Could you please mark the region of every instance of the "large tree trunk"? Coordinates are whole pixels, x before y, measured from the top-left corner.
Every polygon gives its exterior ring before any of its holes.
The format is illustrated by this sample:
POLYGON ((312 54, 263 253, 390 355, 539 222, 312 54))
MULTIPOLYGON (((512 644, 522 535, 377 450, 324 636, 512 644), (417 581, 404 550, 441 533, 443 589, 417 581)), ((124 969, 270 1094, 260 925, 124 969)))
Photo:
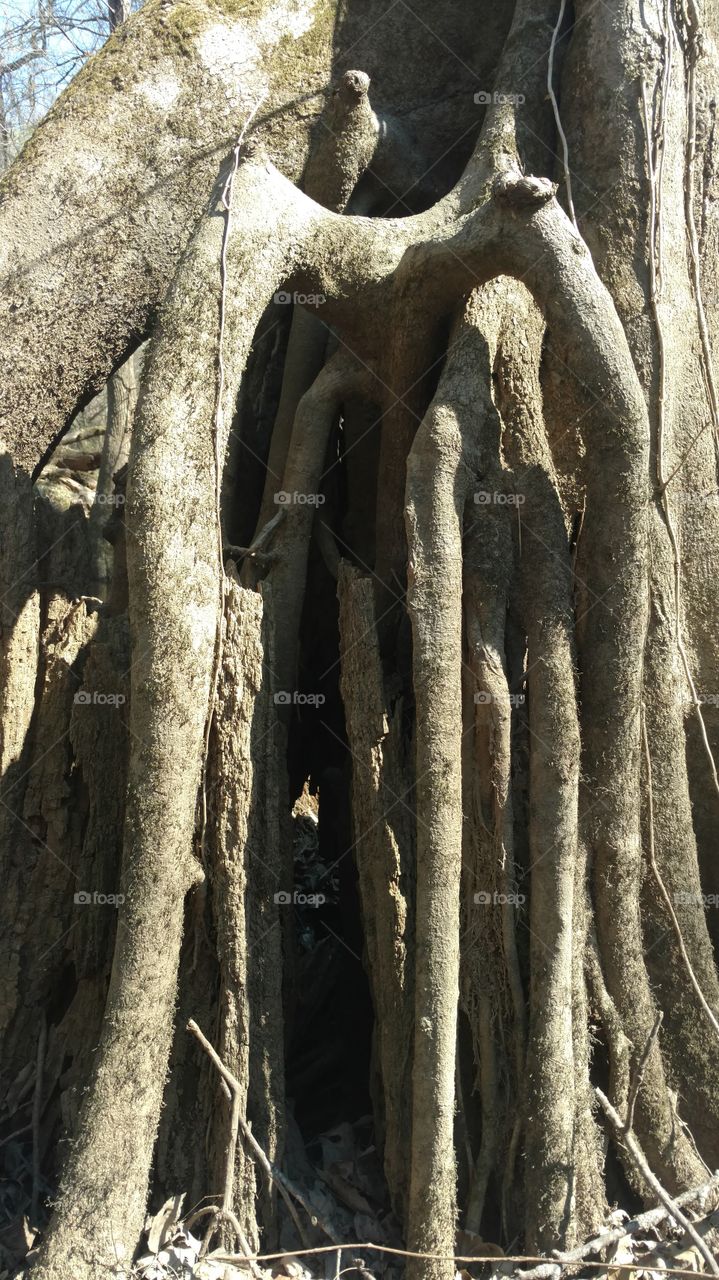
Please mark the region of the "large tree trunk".
MULTIPOLYGON (((719 1101, 715 1073, 719 981, 702 894, 717 892, 717 489, 719 410, 711 355, 717 314, 711 108, 717 80, 714 8, 578 5, 572 26, 559 0, 502 6, 485 36, 460 4, 366 8, 258 3, 251 13, 149 1, 69 88, 4 181, 8 221, 6 436, 19 472, 6 462, 9 543, 2 650, 6 841, 38 839, 58 860, 64 887, 120 886, 117 935, 94 940, 64 905, 52 913, 53 960, 44 966, 29 904, 41 890, 43 858, 7 857, 9 900, 22 906, 24 973, 11 946, 5 1042, 17 1088, 45 1021, 54 1109, 67 1045, 85 1011, 89 1028, 73 1063, 72 1145, 36 1271, 46 1280, 128 1273, 150 1196, 215 1194, 223 1178, 231 1115, 183 1032, 188 1015, 207 1029, 237 1080, 243 1144, 231 1206, 251 1246, 356 1235, 340 1203, 314 1188, 290 1110, 307 1115, 292 1056, 301 1028, 312 927, 284 907, 295 886, 290 815, 298 796, 319 790, 318 886, 339 880, 341 935, 334 1004, 369 986, 373 1025, 342 1009, 338 1050, 326 1018, 318 1037, 337 1076, 373 1041, 368 1081, 388 1196, 416 1278, 452 1280, 457 1231, 536 1251, 573 1247, 600 1224, 612 1199, 652 1198, 635 1150, 672 1195, 700 1182, 719 1151, 719 1101), (127 499, 114 522, 114 584, 106 611, 82 599, 81 520, 32 516, 27 478, 70 419, 152 327, 132 440, 127 499), (127 748, 112 735, 93 757, 101 708, 71 701, 78 675, 84 692, 130 687, 127 748), (592 1091, 598 1083, 633 1133, 609 1158, 592 1091), (73 532, 74 577, 66 593, 50 587, 55 541, 73 532), (110 852, 103 861, 103 797, 115 751, 110 852), (276 1168, 260 1172, 246 1122, 276 1168), (68 1004, 58 994, 69 966, 80 987, 68 1004), (291 1163, 301 1210, 284 1212, 291 1163), (331 67, 337 88, 320 116, 331 67)), ((329 1117, 330 1076, 319 1074, 314 1109, 329 1117)))

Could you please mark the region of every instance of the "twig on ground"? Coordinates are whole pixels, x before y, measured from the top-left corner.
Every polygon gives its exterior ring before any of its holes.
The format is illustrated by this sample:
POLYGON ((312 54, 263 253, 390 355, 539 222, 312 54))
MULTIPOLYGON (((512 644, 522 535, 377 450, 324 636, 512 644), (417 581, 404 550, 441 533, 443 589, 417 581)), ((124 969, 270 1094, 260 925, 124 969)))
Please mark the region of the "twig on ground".
POLYGON ((668 1214, 686 1234, 700 1253, 712 1274, 719 1275, 719 1265, 706 1244, 694 1227, 652 1172, 633 1132, 626 1129, 623 1121, 602 1090, 596 1087, 595 1094, 620 1141, 646 1183, 665 1207, 668 1214))
MULTIPOLYGON (((319 1226, 336 1247, 340 1244, 335 1231, 320 1215, 301 1190, 294 1185, 281 1170, 271 1162, 259 1144, 246 1121, 242 1116, 238 1106, 237 1115, 238 1128, 270 1181, 276 1185, 285 1202, 302 1239, 304 1239, 304 1233, 292 1201, 292 1197, 305 1209, 313 1225, 319 1226)), ((240 1083, 224 1064, 215 1050, 194 1021, 190 1019, 186 1027, 195 1037, 207 1053, 220 1073, 226 1085, 234 1096, 239 1097, 241 1089, 240 1083)))
POLYGON ((221 1074, 224 1082, 229 1087, 231 1103, 230 1126, 226 1152, 225 1176, 221 1206, 209 1205, 198 1211, 193 1217, 193 1222, 208 1214, 211 1219, 203 1240, 200 1256, 205 1257, 212 1237, 224 1223, 231 1227, 240 1245, 243 1255, 256 1279, 261 1280, 261 1271, 256 1262, 252 1260, 252 1249, 232 1208, 234 1191, 235 1161, 240 1121, 241 1090, 239 1082, 224 1066, 194 1022, 190 1021, 188 1027, 208 1052, 221 1074))
MULTIPOLYGON (((490 1264, 496 1269, 498 1264, 534 1263, 543 1266, 551 1265, 562 1268, 576 1265, 577 1261, 582 1261, 582 1267, 607 1270, 607 1262, 578 1259, 571 1260, 573 1255, 567 1255, 555 1260, 535 1255, 506 1255, 499 1259, 495 1255, 449 1255, 412 1251, 371 1242, 347 1242, 342 1249, 379 1252, 397 1257, 470 1264, 490 1264)), ((305 1249, 253 1255, 253 1261, 262 1262, 276 1261, 288 1257, 296 1258, 321 1255, 336 1251, 333 1245, 305 1249)), ((662 1274, 692 1277, 696 1280, 697 1271, 687 1268, 662 1266, 662 1274)), ((232 1263, 244 1261, 240 1256, 217 1250, 210 1255, 213 1261, 232 1263)), ((622 1269, 631 1272, 646 1272, 647 1264, 645 1260, 641 1263, 622 1263, 622 1269)), ((696 1190, 685 1195, 684 1199, 700 1193, 696 1190)), ((627 1230, 622 1230, 612 1238, 619 1239, 627 1230)), ((522 1272, 525 1279, 536 1272, 522 1272)), ((668 1216, 662 1209, 663 1216, 668 1216)))
MULTIPOLYGON (((670 1215, 666 1207, 662 1204, 624 1223, 619 1227, 600 1233, 571 1251, 556 1254, 557 1260, 568 1264, 584 1262, 587 1254, 598 1253, 627 1236, 645 1232, 662 1224, 670 1215)), ((715 1173, 706 1183, 687 1191, 676 1197, 674 1203, 682 1207, 691 1203, 697 1199, 701 1200, 710 1195, 719 1196, 719 1173, 715 1173)))

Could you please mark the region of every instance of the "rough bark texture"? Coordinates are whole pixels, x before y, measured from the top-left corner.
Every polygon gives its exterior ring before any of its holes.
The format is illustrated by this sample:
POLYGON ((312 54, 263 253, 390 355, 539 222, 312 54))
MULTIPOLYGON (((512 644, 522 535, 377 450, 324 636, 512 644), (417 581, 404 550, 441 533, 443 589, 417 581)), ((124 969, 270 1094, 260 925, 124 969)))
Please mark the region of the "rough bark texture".
POLYGON ((245 9, 189 1, 170 8, 153 0, 118 31, 73 82, 27 145, 18 164, 2 178, 1 212, 2 344, 12 375, 3 379, 3 440, 17 462, 32 471, 78 407, 103 386, 109 375, 146 335, 182 252, 202 212, 220 161, 259 102, 278 162, 295 179, 301 174, 307 144, 307 122, 287 108, 298 93, 315 94, 326 79, 331 52, 332 7, 297 3, 286 16, 268 1, 245 9))
POLYGON ((711 356, 717 318, 714 116, 716 6, 576 3, 573 20, 558 1, 501 6, 483 28, 465 6, 266 4, 148 3, 71 85, 3 182, 7 371, 3 435, 14 455, 3 463, 2 814, 8 898, 20 922, 5 948, 11 988, 2 1010, 10 1099, 27 1100, 38 1043, 45 1044, 43 1145, 57 1142, 61 1111, 72 1142, 36 1271, 45 1280, 127 1274, 148 1204, 183 1190, 216 1197, 225 1179, 230 1110, 183 1026, 195 1016, 240 1082, 239 1112, 275 1166, 271 1184, 246 1143, 237 1155, 234 1212, 251 1247, 373 1234, 374 1222, 347 1192, 347 1162, 331 1164, 319 1193, 308 1156, 348 1137, 328 1098, 372 1040, 372 1060, 349 1106, 369 1106, 396 1238, 417 1254, 408 1264, 417 1280, 452 1280, 457 1232, 537 1251, 574 1247, 600 1226, 612 1201, 654 1194, 626 1143, 604 1131, 593 1101, 596 1083, 631 1127, 653 1173, 672 1195, 701 1180, 719 1150, 715 1057, 719 983, 704 895, 717 892, 717 462, 719 411, 711 356), (84 598, 92 562, 83 513, 28 489, 26 474, 151 326, 124 502, 113 515, 113 581, 106 609, 84 598), (116 940, 93 909, 76 922, 69 901, 86 874, 92 890, 121 887, 116 940), (319 792, 318 858, 292 846, 290 814, 319 792), (304 1030, 331 1066, 304 1078, 292 1056, 304 1030), (299 872, 327 892, 315 919, 294 893, 299 872), (61 885, 61 906, 50 913, 48 963, 33 916, 61 885), (275 1199, 291 1166, 303 1226, 275 1199), (331 935, 358 962, 350 981, 332 949, 331 935), (131 703, 99 704, 93 692, 128 688, 131 703), (300 1081, 315 1079, 311 1108, 300 1081))
MULTIPOLYGON (((262 609, 270 590, 260 595, 229 584, 226 606, 226 633, 215 730, 213 819, 216 829, 210 873, 221 975, 218 1051, 229 1068, 246 1087, 242 1113, 252 1118, 253 1132, 270 1160, 279 1163, 284 1147, 284 1107, 282 977, 282 933, 276 899, 284 880, 279 848, 280 814, 275 766, 276 734, 273 705, 264 660, 273 651, 262 609)), ((243 1144, 236 1173, 235 1210, 250 1241, 257 1247, 257 1221, 271 1231, 273 1195, 256 1169, 252 1155, 243 1144), (256 1205, 259 1182, 262 1208, 256 1205)), ((217 1107, 212 1175, 216 1187, 222 1186, 228 1140, 229 1107, 217 1107)))
POLYGON ((396 1212, 405 1212, 409 1178, 406 1156, 406 1139, 409 1128, 413 1011, 413 976, 410 963, 414 914, 415 875, 412 855, 414 840, 411 803, 411 772, 407 758, 409 744, 404 739, 402 701, 388 705, 375 633, 376 622, 371 582, 344 564, 339 581, 343 697, 346 711, 348 738, 353 757, 352 805, 366 945, 375 1006, 377 1049, 381 1079, 381 1097, 377 1099, 387 1181, 396 1212))

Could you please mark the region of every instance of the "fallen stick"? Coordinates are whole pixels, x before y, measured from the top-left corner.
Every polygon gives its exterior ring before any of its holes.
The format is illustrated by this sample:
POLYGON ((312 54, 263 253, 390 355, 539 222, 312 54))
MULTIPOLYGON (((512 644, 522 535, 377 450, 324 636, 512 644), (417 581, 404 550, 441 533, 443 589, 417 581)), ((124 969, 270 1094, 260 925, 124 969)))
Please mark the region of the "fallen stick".
MULTIPOLYGON (((574 1264, 535 1255, 507 1255, 498 1259, 497 1255, 462 1255, 420 1252, 366 1242, 347 1242, 342 1246, 343 1250, 373 1251, 401 1258, 410 1258, 471 1264, 492 1264, 496 1269, 498 1262, 504 1266, 509 1263, 535 1263, 544 1265, 551 1264, 556 1270, 574 1264)), ((261 1262, 326 1254, 336 1251, 335 1246, 329 1245, 310 1248, 253 1255, 252 1260, 261 1262)), ((235 1263, 246 1261, 242 1256, 221 1250, 214 1250, 209 1256, 213 1261, 235 1263)), ((666 1275, 684 1276, 696 1280, 697 1271, 689 1268, 662 1266, 662 1272, 666 1275)), ((622 1263, 622 1270, 646 1273, 647 1265, 645 1261, 641 1263, 622 1263)), ((608 1263, 592 1260, 583 1262, 583 1266, 606 1271, 608 1263)), ((515 1272, 517 1276, 531 1274, 528 1272, 515 1272)), ((500 1274, 508 1275, 506 1271, 500 1274)))
MULTIPOLYGON (((319 1214, 307 1198, 267 1156, 257 1141, 249 1126, 242 1116, 238 1105, 233 1111, 233 1123, 235 1118, 239 1129, 270 1181, 276 1185, 285 1202, 302 1239, 303 1232, 292 1201, 292 1196, 305 1209, 313 1225, 318 1225, 336 1247, 340 1243, 333 1229, 319 1214)), ((192 1018, 188 1021, 187 1028, 197 1039, 219 1071, 233 1098, 239 1099, 241 1090, 240 1083, 222 1061, 211 1044, 204 1035, 192 1018)))
POLYGON ((194 1222, 207 1215, 211 1218, 202 1243, 200 1258, 206 1255, 212 1237, 220 1226, 226 1224, 231 1227, 240 1246, 243 1256, 256 1280, 261 1280, 262 1273, 256 1261, 252 1260, 252 1249, 232 1208, 234 1187, 235 1160, 240 1121, 241 1092, 239 1082, 226 1068, 194 1022, 190 1021, 188 1027, 208 1052, 220 1072, 228 1089, 231 1105, 230 1130, 226 1153, 225 1176, 221 1206, 209 1205, 197 1211, 188 1222, 194 1222))
MULTIPOLYGON (((625 1237, 658 1226, 670 1216, 668 1211, 664 1205, 660 1205, 629 1220, 620 1227, 601 1233, 573 1250, 556 1254, 557 1260, 563 1263, 583 1262, 587 1254, 598 1252, 625 1237)), ((681 1207, 690 1204, 695 1200, 713 1194, 719 1196, 719 1173, 715 1173, 706 1183, 687 1191, 676 1197, 674 1203, 681 1207)))
POLYGON ((719 1276, 719 1265, 706 1244, 687 1217, 682 1212, 677 1203, 669 1195, 650 1168, 636 1138, 631 1130, 627 1129, 621 1118, 601 1089, 595 1087, 595 1094, 616 1133, 616 1135, 640 1173, 667 1211, 668 1215, 681 1227, 698 1250, 712 1273, 719 1276))

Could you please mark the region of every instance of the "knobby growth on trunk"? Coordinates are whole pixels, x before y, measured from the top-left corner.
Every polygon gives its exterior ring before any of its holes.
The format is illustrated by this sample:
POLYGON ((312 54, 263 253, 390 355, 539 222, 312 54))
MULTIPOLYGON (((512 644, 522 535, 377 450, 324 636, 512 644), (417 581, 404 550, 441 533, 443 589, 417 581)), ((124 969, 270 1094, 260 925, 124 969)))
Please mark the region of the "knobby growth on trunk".
MULTIPOLYGON (((2 515, 2 821, 8 907, 20 922, 6 952, 12 990, 2 1010, 9 1094, 21 1106, 33 1081, 48 1143, 67 1131, 60 1183, 33 1272, 45 1280, 128 1274, 149 1204, 182 1191, 222 1201, 212 1231, 245 1251, 348 1240, 353 1231, 335 1201, 298 1190, 324 1088, 358 1058, 396 1231, 417 1280, 451 1280, 459 1240, 489 1240, 533 1253, 577 1249, 618 1201, 633 1208, 698 1187, 719 1163, 717 892, 719 406, 712 363, 717 314, 714 122, 717 10, 677 0, 618 6, 519 1, 461 55, 461 91, 483 120, 453 153, 459 131, 397 107, 397 71, 363 14, 357 39, 334 55, 328 18, 297 2, 250 12, 150 0, 69 89, 4 180, 1 217, 21 222, 8 258, 3 327, 9 343, 2 515), (319 842, 340 885, 336 987, 341 1045, 313 1046, 330 1065, 302 1073, 292 1049, 307 1040, 307 913, 294 916, 297 813, 308 792, 319 792, 319 842), (86 524, 29 488, 74 414, 149 333, 127 469, 125 427, 107 431, 93 518, 86 524), (92 96, 98 87, 127 101, 140 135, 119 139, 101 114, 103 163, 121 167, 113 190, 62 194, 48 182, 59 146, 88 163, 92 96), (82 587, 98 576, 98 500, 112 501, 113 584, 104 605, 82 587), (72 916, 84 887, 120 894, 115 930, 72 916), (46 935, 32 923, 55 893, 64 895, 46 935), (225 1068, 204 1056, 187 1019, 201 1027, 225 1068), (190 100, 210 94, 201 126, 190 100), (312 96, 335 77, 322 111, 312 96), (71 533, 72 559, 53 549, 71 533)), ((448 6, 443 58, 470 19, 448 6)))

